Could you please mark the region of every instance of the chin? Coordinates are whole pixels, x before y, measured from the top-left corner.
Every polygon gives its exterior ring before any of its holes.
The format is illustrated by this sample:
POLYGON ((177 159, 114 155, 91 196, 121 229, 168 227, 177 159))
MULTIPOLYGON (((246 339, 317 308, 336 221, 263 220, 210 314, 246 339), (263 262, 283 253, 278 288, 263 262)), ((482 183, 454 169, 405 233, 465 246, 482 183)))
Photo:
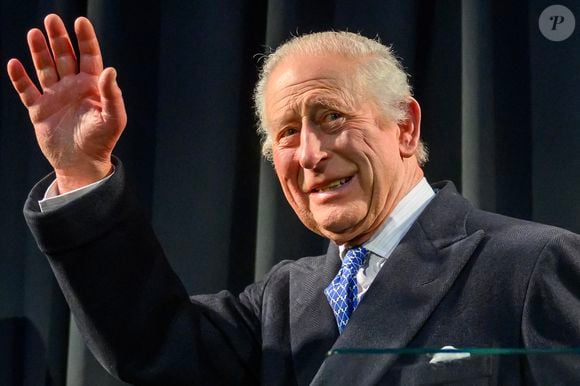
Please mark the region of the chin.
POLYGON ((363 216, 358 216, 353 213, 345 212, 344 211, 335 216, 325 216, 321 218, 314 217, 319 228, 325 236, 334 240, 337 235, 340 235, 350 233, 360 224, 363 219, 363 216))

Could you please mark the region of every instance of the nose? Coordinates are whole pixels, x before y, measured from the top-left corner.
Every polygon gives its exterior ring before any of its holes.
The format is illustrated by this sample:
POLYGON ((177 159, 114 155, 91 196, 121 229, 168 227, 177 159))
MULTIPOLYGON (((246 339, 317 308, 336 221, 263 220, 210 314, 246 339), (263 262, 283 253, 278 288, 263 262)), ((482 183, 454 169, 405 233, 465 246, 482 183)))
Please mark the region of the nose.
POLYGON ((327 153, 323 147, 323 138, 324 134, 310 123, 308 122, 303 122, 302 128, 300 134, 300 145, 298 150, 299 162, 302 168, 307 169, 314 169, 318 167, 321 161, 327 158, 327 153))

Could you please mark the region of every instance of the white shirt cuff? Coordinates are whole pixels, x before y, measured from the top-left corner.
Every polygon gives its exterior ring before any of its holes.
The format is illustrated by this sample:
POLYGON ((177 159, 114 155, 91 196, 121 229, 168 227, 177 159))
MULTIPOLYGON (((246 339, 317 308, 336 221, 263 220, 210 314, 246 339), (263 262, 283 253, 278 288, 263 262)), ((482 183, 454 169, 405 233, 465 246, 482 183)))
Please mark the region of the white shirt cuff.
POLYGON ((87 194, 100 186, 110 179, 114 173, 114 169, 112 173, 100 180, 88 185, 63 194, 59 194, 57 188, 56 180, 52 182, 46 191, 43 199, 39 201, 39 204, 41 212, 46 212, 58 209, 79 198, 87 194))

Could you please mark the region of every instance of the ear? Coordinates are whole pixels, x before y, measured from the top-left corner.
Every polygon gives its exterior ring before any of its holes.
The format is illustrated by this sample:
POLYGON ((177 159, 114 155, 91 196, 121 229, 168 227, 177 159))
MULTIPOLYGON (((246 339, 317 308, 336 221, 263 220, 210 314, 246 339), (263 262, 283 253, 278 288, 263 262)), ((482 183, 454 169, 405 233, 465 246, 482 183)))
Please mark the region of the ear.
POLYGON ((399 124, 399 144, 400 154, 402 158, 408 158, 414 155, 420 140, 421 109, 418 102, 413 97, 409 97, 407 108, 408 114, 407 112, 408 117, 405 121, 399 124))

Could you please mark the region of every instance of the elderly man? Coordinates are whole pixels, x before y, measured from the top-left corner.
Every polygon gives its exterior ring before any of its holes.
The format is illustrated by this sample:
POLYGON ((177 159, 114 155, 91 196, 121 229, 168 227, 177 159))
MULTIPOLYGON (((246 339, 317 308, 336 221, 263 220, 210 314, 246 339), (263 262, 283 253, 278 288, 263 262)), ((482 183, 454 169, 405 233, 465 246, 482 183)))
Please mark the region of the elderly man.
POLYGON ((127 188, 122 163, 110 155, 127 121, 114 69, 103 69, 98 43, 89 20, 80 17, 75 23, 80 55, 78 64, 62 21, 54 14, 44 20, 52 54, 40 29, 30 30, 28 40, 42 92, 35 87, 21 63, 13 58, 8 64, 8 73, 30 115, 41 149, 55 171, 32 189, 24 214, 42 251, 46 253, 89 347, 107 370, 126 381, 138 384, 361 384, 522 384, 568 384, 580 378, 580 361, 571 357, 467 357, 443 364, 432 364, 427 356, 333 356, 325 360, 325 353, 332 348, 435 347, 548 347, 579 346, 580 328, 580 237, 564 230, 487 213, 474 208, 448 183, 429 186, 420 167, 427 157, 420 139, 420 107, 411 95, 406 75, 388 48, 377 42, 352 33, 330 32, 294 37, 265 60, 255 95, 265 155, 271 158, 287 200, 305 225, 331 241, 327 254, 279 263, 263 281, 251 285, 237 297, 229 293, 189 297, 166 261, 152 231, 127 188))

